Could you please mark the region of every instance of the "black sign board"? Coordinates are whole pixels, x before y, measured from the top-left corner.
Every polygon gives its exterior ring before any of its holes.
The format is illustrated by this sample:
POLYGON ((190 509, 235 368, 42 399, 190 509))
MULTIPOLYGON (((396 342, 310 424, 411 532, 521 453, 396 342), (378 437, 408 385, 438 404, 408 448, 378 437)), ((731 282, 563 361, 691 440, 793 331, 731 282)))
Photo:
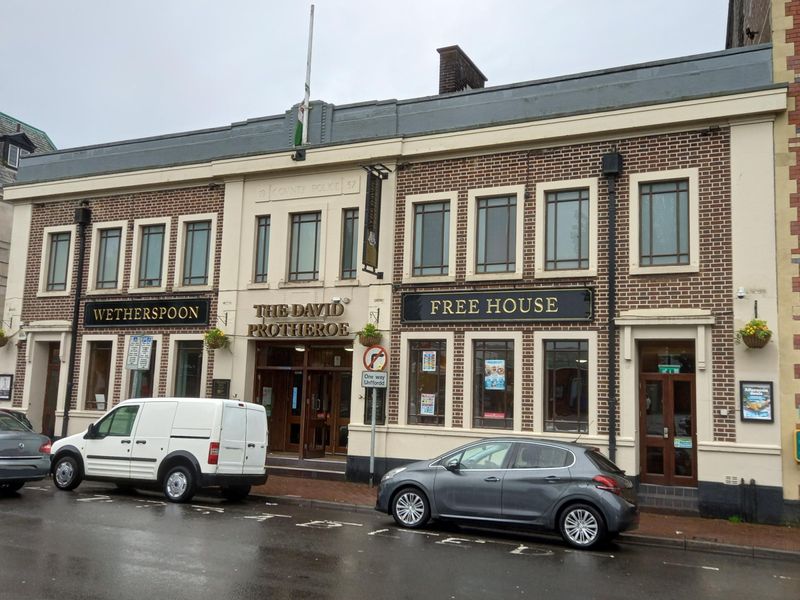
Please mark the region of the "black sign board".
POLYGON ((402 297, 402 323, 472 322, 501 321, 591 321, 593 317, 593 291, 588 288, 568 288, 564 289, 524 289, 485 291, 455 292, 405 293, 402 297))
POLYGON ((180 299, 176 300, 156 299, 154 300, 86 302, 84 312, 84 326, 89 327, 125 327, 142 325, 147 326, 181 326, 204 325, 208 324, 210 303, 208 299, 180 299))
POLYGON ((228 399, 230 395, 230 387, 231 379, 212 379, 212 398, 217 398, 228 399))
POLYGON ((379 233, 380 225, 381 197, 382 180, 380 176, 372 172, 368 172, 367 178, 365 212, 363 249, 362 258, 362 262, 365 269, 374 272, 378 266, 379 233))

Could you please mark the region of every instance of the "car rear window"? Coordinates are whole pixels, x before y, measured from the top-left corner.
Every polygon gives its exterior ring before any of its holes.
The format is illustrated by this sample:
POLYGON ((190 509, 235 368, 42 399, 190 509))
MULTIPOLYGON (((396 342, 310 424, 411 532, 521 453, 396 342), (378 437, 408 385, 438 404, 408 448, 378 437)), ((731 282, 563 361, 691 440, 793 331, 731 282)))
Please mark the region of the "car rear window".
POLYGON ((623 471, 607 458, 596 450, 587 450, 586 455, 598 469, 612 473, 625 473, 623 471))
POLYGON ((0 430, 5 431, 20 431, 22 432, 29 431, 27 427, 16 419, 8 415, 4 414, 0 414, 0 430))

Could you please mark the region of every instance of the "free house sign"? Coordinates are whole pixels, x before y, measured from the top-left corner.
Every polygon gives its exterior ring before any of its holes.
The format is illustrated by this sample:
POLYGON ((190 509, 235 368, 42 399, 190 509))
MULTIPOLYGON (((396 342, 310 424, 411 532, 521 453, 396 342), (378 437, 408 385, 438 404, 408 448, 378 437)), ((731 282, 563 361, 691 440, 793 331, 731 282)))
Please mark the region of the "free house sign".
POLYGON ((564 288, 560 289, 539 289, 489 290, 447 293, 442 292, 406 293, 402 295, 402 322, 407 323, 483 322, 490 321, 591 321, 593 317, 593 291, 588 288, 564 288))

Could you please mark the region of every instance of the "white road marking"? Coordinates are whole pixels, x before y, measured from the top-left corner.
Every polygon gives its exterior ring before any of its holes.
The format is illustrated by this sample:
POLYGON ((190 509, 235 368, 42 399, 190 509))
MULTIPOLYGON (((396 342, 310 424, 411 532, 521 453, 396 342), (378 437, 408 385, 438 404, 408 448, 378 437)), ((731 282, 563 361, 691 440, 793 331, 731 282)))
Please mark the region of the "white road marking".
POLYGON ((306 527, 324 529, 329 529, 341 527, 345 525, 361 527, 364 525, 363 524, 355 523, 334 521, 324 520, 316 520, 305 523, 299 523, 295 525, 301 527, 306 527))
POLYGON ((795 578, 787 576, 777 575, 773 575, 773 578, 776 578, 782 580, 795 580, 795 578))
POLYGON ((145 504, 136 505, 135 508, 148 508, 156 506, 167 506, 167 503, 163 501, 148 500, 144 500, 145 504))
POLYGON ((439 534, 425 531, 421 531, 404 529, 398 529, 396 530, 404 533, 422 535, 430 537, 439 537, 439 534))
POLYGON ((693 565, 680 563, 676 563, 668 562, 664 561, 663 564, 670 566, 676 566, 688 568, 697 568, 705 570, 714 571, 720 571, 720 568, 710 566, 700 565, 693 565))
POLYGON ((45 491, 51 491, 49 490, 53 488, 46 488, 34 486, 27 485, 24 489, 26 490, 45 491))
POLYGON ((81 498, 77 499, 77 502, 104 502, 109 503, 113 502, 109 496, 105 495, 94 495, 93 497, 87 498, 81 498))
MULTIPOLYGON (((372 536, 381 534, 389 531, 388 527, 384 529, 376 530, 368 533, 367 535, 368 535, 372 536)), ((391 536, 394 537, 396 536, 391 536)))
POLYGON ((486 543, 481 540, 453 537, 449 537, 442 540, 435 542, 437 544, 459 546, 460 547, 466 548, 469 547, 463 544, 465 543, 486 543))
POLYGON ((262 513, 261 515, 253 516, 245 516, 244 519, 250 519, 255 520, 259 522, 263 522, 270 519, 278 517, 283 518, 291 518, 291 515, 285 515, 266 513, 262 513))
POLYGON ((225 512, 224 508, 220 507, 206 506, 195 505, 191 505, 192 508, 202 514, 210 514, 211 512, 215 512, 219 514, 225 512))
POLYGON ((278 506, 278 503, 270 502, 265 502, 265 505, 268 506, 278 506))
POLYGON ((515 549, 511 551, 510 550, 510 554, 518 555, 533 556, 551 556, 555 553, 550 549, 530 547, 523 544, 521 544, 515 549))

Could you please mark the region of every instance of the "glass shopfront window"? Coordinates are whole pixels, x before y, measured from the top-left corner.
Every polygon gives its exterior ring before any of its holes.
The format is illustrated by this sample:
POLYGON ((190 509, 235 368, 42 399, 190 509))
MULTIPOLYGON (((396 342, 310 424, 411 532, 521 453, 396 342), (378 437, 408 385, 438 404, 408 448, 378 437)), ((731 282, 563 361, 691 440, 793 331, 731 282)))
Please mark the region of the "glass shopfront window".
POLYGON ((514 340, 474 340, 473 345, 473 427, 480 428, 513 429, 514 387, 514 340))
POLYGON ((175 397, 200 398, 202 375, 203 349, 203 340, 177 341, 177 352, 175 386, 175 397))
POLYGON ((588 340, 549 340, 544 342, 545 359, 544 387, 545 409, 545 431, 560 431, 588 433, 588 357, 588 340))
POLYGON ((445 340, 410 340, 409 345, 409 387, 408 410, 408 424, 444 425, 446 398, 447 349, 445 340))
POLYGON ((113 341, 91 341, 87 343, 88 361, 88 372, 84 400, 84 409, 104 411, 109 408, 110 379, 113 345, 113 341))
POLYGON ((136 398, 146 398, 156 396, 155 383, 155 371, 157 344, 157 340, 152 341, 149 367, 145 370, 131 370, 129 376, 127 398, 131 399, 136 398))

